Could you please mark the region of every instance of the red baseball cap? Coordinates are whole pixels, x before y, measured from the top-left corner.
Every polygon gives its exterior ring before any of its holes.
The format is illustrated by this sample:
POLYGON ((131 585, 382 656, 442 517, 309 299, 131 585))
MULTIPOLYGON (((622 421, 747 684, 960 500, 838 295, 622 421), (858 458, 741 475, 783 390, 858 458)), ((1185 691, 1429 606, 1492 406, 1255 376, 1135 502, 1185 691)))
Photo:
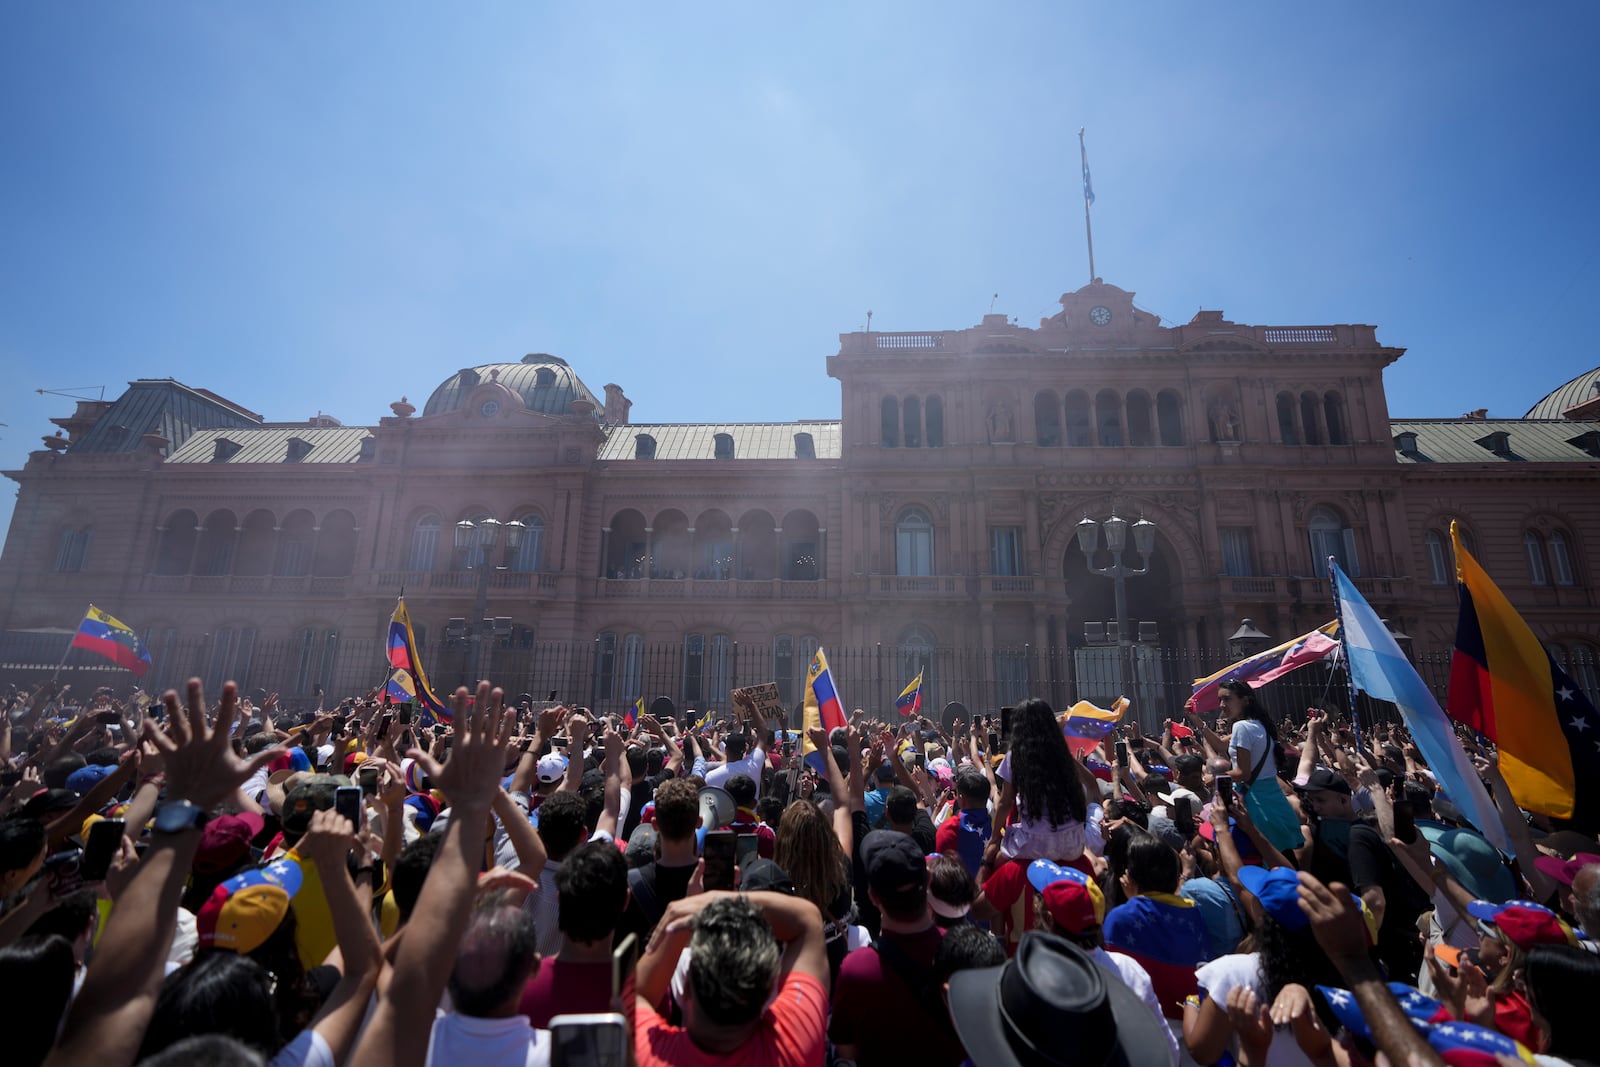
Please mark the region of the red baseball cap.
POLYGON ((205 824, 192 869, 201 874, 226 872, 249 855, 250 843, 254 837, 261 833, 264 823, 262 816, 252 811, 217 816, 205 824))

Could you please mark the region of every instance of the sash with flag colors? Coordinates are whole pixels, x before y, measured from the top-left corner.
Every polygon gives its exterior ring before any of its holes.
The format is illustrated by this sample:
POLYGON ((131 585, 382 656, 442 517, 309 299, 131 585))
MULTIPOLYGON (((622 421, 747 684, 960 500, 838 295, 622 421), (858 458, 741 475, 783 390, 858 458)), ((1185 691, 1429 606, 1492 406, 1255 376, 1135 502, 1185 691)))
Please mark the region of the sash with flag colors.
POLYGON ((1119 697, 1109 709, 1104 709, 1085 701, 1080 701, 1061 714, 1060 719, 1063 734, 1074 756, 1081 756, 1091 751, 1112 732, 1121 719, 1129 704, 1127 698, 1119 697))
POLYGON ((1467 725, 1499 746, 1499 768, 1519 808, 1574 821, 1574 829, 1590 835, 1600 828, 1600 715, 1584 693, 1552 658, 1533 632, 1464 546, 1452 522, 1459 594, 1459 609, 1446 709, 1451 718, 1467 725))
POLYGON ((417 653, 414 634, 404 600, 400 596, 390 622, 387 653, 392 672, 388 690, 393 694, 399 685, 399 692, 408 694, 400 698, 414 701, 421 716, 421 724, 432 726, 435 721, 449 723, 453 717, 450 709, 434 694, 429 686, 420 657, 417 653))
POLYGON ((924 672, 920 669, 918 675, 901 693, 894 702, 902 717, 911 717, 917 715, 920 710, 922 699, 922 688, 924 672))
POLYGON ((1220 705, 1219 695, 1221 683, 1232 681, 1246 681, 1253 687, 1263 685, 1305 665, 1322 660, 1339 648, 1339 622, 1335 621, 1272 648, 1239 661, 1204 678, 1195 679, 1189 705, 1196 714, 1213 713, 1220 705))
POLYGON ((1396 643, 1394 637, 1344 572, 1330 559, 1331 583, 1337 597, 1346 659, 1354 686, 1374 698, 1396 704, 1414 741, 1448 799, 1454 802, 1472 825, 1503 853, 1513 851, 1497 810, 1455 734, 1451 724, 1428 687, 1396 643))
POLYGON ((147 672, 151 665, 150 654, 131 627, 91 604, 69 647, 87 649, 103 656, 141 677, 147 672))
POLYGON ((824 650, 819 645, 808 667, 804 693, 804 725, 806 732, 802 738, 802 756, 805 762, 820 774, 826 773, 826 764, 810 740, 809 729, 819 727, 827 731, 846 726, 847 721, 829 669, 824 650))

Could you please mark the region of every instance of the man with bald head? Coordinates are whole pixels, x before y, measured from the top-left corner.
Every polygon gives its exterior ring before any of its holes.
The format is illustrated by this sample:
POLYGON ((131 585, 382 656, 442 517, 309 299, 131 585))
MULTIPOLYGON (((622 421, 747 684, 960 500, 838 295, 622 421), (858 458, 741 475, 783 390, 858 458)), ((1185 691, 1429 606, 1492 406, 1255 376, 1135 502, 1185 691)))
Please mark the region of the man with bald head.
POLYGON ((1574 916, 1583 932, 1591 939, 1600 939, 1600 864, 1592 864, 1581 868, 1574 877, 1572 883, 1572 895, 1574 916))

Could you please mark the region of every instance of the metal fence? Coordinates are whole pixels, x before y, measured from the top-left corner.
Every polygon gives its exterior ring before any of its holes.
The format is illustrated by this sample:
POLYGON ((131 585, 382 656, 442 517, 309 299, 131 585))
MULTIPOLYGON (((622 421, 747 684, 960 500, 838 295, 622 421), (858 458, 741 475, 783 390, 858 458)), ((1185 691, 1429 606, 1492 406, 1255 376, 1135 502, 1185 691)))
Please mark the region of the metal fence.
MULTIPOLYGON (((1060 708, 1083 698, 1104 707, 1125 694, 1146 731, 1158 732, 1164 719, 1177 715, 1198 679, 1239 658, 1221 650, 1199 652, 1139 644, 1067 647, 949 648, 886 645, 833 647, 825 651, 844 705, 893 719, 895 697, 922 670, 923 714, 949 719, 952 701, 978 715, 1038 695, 1060 708)), ((728 711, 730 688, 775 681, 797 725, 805 672, 814 647, 802 642, 769 645, 691 636, 675 643, 644 643, 635 638, 529 643, 487 639, 479 650, 469 642, 439 643, 421 650, 433 689, 443 693, 481 673, 513 694, 527 693, 541 702, 553 691, 560 701, 619 712, 639 698, 669 697, 678 709, 728 711)), ((312 708, 319 685, 329 703, 382 686, 388 674, 384 643, 376 638, 348 639, 333 631, 307 631, 290 640, 261 641, 250 631, 150 639, 153 667, 138 684, 152 693, 199 675, 213 692, 227 679, 250 693, 279 692, 286 707, 312 708)), ((1310 705, 1348 712, 1351 700, 1344 672, 1330 660, 1303 668, 1262 689, 1262 697, 1275 714, 1297 717, 1310 705)), ((72 636, 64 633, 0 633, 0 681, 29 686, 52 674, 72 636)), ((83 650, 70 650, 60 676, 80 692, 104 685, 127 691, 136 683, 132 675, 83 650)), ((1600 704, 1594 655, 1577 650, 1562 665, 1591 700, 1600 704)), ((1443 703, 1449 676, 1449 654, 1416 656, 1420 674, 1443 703)), ((1364 721, 1388 716, 1391 708, 1358 695, 1357 708, 1364 721)))

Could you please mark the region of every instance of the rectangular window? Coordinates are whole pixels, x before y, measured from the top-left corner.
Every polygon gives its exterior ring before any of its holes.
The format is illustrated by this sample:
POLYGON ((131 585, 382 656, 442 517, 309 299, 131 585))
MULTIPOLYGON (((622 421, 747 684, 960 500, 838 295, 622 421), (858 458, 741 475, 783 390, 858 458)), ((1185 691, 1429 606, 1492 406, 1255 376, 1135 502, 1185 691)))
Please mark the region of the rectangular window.
MULTIPOLYGON (((413 531, 408 569, 415 572, 428 572, 433 570, 436 556, 439 529, 437 525, 419 525, 413 531)), ((303 570, 291 570, 285 569, 279 572, 286 575, 303 573, 303 570)))
POLYGON ((1537 535, 1530 532, 1524 535, 1524 543, 1528 562, 1531 584, 1538 586, 1548 585, 1548 579, 1542 545, 1537 535))
POLYGON ((621 685, 621 698, 633 702, 642 694, 643 642, 642 636, 638 634, 630 634, 625 637, 623 643, 621 685))
POLYGON ((704 635, 692 634, 685 637, 683 664, 683 700, 687 706, 699 709, 704 698, 705 648, 704 635))
POLYGON ((788 635, 779 635, 774 639, 773 652, 773 676, 778 687, 780 700, 788 707, 794 706, 795 678, 794 646, 792 637, 788 635))
POLYGON ((996 686, 996 697, 998 704, 1013 706, 1028 698, 1029 692, 1029 666, 1027 653, 1023 651, 1002 651, 995 654, 994 663, 996 686))
POLYGON ((1436 586, 1443 586, 1449 584, 1449 569, 1442 538, 1431 530, 1426 536, 1425 541, 1429 565, 1431 583, 1436 586))
POLYGON ((726 635, 716 635, 711 638, 705 703, 710 706, 723 707, 727 704, 731 687, 733 660, 731 639, 726 635))
POLYGON ((300 651, 295 679, 294 692, 301 694, 308 694, 313 680, 311 674, 316 635, 314 630, 308 628, 303 630, 300 639, 300 651))
POLYGON ((217 630, 212 636, 212 644, 205 677, 205 688, 211 692, 219 692, 223 683, 227 680, 224 676, 233 644, 234 630, 227 628, 217 630))
POLYGON ((932 530, 927 527, 910 527, 902 526, 897 530, 896 543, 896 553, 897 574, 901 576, 929 576, 933 574, 932 547, 932 530))
POLYGON ((1253 577, 1253 557, 1250 532, 1249 528, 1233 527, 1224 527, 1219 530, 1224 575, 1232 577, 1253 577))
POLYGON ((1571 586, 1575 585, 1575 577, 1565 537, 1559 533, 1552 533, 1549 543, 1551 563, 1556 585, 1571 586))
POLYGON ((991 527, 991 574, 998 576, 1016 576, 1022 574, 1022 566, 1020 546, 1020 529, 1016 527, 991 527))
POLYGON ((1315 529, 1310 532, 1313 572, 1320 576, 1326 569, 1327 557, 1333 556, 1344 573, 1352 578, 1360 576, 1359 566, 1353 529, 1315 529))
POLYGON ((248 691, 250 669, 253 656, 253 650, 257 632, 254 627, 242 629, 239 633, 233 657, 233 666, 230 678, 235 681, 241 694, 248 691))
POLYGON ((598 636, 596 643, 595 676, 595 703, 614 699, 617 652, 617 639, 615 633, 603 633, 598 636))
POLYGON ((334 631, 330 631, 324 636, 321 658, 319 677, 315 681, 324 687, 324 691, 337 691, 334 674, 336 667, 339 641, 338 634, 334 631))

